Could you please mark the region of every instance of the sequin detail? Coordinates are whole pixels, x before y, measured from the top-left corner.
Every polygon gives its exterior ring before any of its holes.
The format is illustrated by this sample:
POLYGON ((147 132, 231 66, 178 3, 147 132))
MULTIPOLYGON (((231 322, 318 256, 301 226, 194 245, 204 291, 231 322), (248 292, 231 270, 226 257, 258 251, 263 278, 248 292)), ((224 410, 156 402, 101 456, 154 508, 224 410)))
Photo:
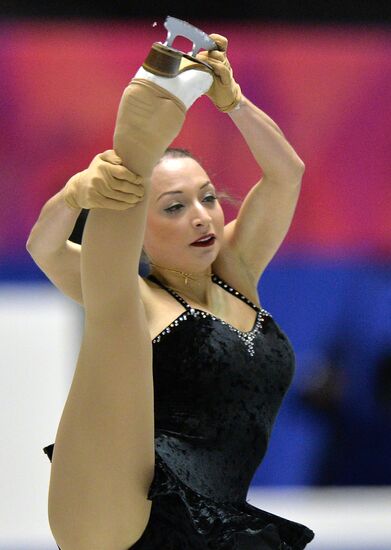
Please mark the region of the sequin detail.
POLYGON ((257 306, 247 298, 214 274, 212 277, 212 281, 217 284, 243 301, 258 312, 257 313, 253 327, 250 331, 242 331, 229 323, 210 313, 196 308, 192 308, 185 300, 172 289, 161 284, 154 276, 149 276, 172 295, 186 308, 186 312, 181 315, 155 337, 152 341, 153 344, 158 343, 165 334, 170 333, 173 328, 179 325, 179 323, 188 319, 189 315, 195 317, 208 318, 217 321, 226 326, 235 333, 244 344, 246 349, 250 356, 254 356, 254 339, 257 333, 261 332, 266 317, 271 317, 271 314, 266 310, 257 306))

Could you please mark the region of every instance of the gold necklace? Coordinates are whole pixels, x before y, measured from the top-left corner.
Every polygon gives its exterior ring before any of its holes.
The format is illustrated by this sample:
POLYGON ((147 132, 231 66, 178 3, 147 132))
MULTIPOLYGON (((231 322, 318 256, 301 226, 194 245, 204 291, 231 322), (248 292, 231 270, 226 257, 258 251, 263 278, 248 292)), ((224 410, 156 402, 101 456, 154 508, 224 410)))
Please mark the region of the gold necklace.
MULTIPOLYGON (((188 279, 195 281, 197 281, 196 277, 192 276, 192 274, 170 268, 165 267, 158 264, 152 263, 154 262, 149 262, 150 265, 176 273, 183 277, 185 282, 185 285, 187 285, 188 279)), ((208 277, 212 277, 212 271, 211 273, 203 274, 199 277, 197 278, 208 277)))

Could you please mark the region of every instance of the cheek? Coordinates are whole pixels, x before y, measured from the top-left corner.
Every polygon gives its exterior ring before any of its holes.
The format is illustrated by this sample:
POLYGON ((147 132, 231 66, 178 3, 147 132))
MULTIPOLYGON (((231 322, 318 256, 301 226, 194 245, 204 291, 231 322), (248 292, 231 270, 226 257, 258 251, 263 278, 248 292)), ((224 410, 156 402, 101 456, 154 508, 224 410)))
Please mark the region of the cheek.
POLYGON ((150 212, 147 217, 144 239, 144 245, 151 250, 161 250, 165 245, 169 243, 172 245, 176 236, 181 234, 181 231, 178 232, 178 221, 174 225, 174 221, 167 218, 154 212, 150 212))

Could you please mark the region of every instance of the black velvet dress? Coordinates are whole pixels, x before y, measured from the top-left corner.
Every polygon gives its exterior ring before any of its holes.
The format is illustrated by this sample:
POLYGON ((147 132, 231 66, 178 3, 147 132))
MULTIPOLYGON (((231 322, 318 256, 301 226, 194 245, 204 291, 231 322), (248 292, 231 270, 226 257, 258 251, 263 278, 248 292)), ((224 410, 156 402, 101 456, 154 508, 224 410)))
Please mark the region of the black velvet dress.
MULTIPOLYGON (((258 307, 216 275, 212 276, 212 281, 245 302, 257 312, 253 328, 248 332, 240 331, 228 323, 204 311, 192 308, 183 298, 165 286, 151 274, 149 279, 163 287, 184 306, 184 311, 153 340, 153 365, 155 421, 155 473, 147 497, 153 502, 149 522, 141 538, 130 548, 139 550, 301 550, 313 539, 314 533, 303 525, 256 508, 246 501, 247 492, 254 474, 265 454, 273 425, 282 400, 290 384, 295 369, 295 357, 290 341, 267 311, 258 307)), ((49 445, 43 449, 51 461, 54 445, 49 445)))

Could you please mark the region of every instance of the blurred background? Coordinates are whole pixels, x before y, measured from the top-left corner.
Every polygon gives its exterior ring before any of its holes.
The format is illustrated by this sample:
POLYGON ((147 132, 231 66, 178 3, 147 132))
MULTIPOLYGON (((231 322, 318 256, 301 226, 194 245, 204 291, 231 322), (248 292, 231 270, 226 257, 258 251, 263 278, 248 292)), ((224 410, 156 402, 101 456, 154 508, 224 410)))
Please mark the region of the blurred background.
MULTIPOLYGON (((85 168, 96 154, 111 147, 116 112, 123 89, 146 56, 153 41, 165 41, 164 19, 167 14, 184 19, 208 31, 229 37, 229 59, 245 95, 275 120, 306 165, 300 199, 289 233, 259 282, 259 299, 288 335, 296 352, 296 375, 277 419, 268 454, 253 479, 248 500, 254 505, 305 524, 315 531, 314 550, 389 550, 391 546, 391 321, 391 21, 388 5, 373 1, 298 3, 276 0, 268 5, 250 1, 230 6, 219 3, 121 2, 102 3, 82 0, 78 2, 0 2, 1 131, 0 296, 0 396, 2 401, 0 468, 0 550, 57 549, 47 521, 47 495, 51 465, 41 449, 53 442, 72 378, 79 348, 83 321, 82 308, 64 296, 48 281, 25 250, 25 243, 44 203, 65 185, 73 174, 85 168)), ((205 96, 195 104, 175 145, 191 149, 201 160, 217 187, 242 200, 262 174, 228 116, 218 112, 205 96)), ((224 206, 227 223, 236 217, 238 208, 227 202, 224 206)), ((85 215, 84 211, 70 239, 79 241, 85 215)))

